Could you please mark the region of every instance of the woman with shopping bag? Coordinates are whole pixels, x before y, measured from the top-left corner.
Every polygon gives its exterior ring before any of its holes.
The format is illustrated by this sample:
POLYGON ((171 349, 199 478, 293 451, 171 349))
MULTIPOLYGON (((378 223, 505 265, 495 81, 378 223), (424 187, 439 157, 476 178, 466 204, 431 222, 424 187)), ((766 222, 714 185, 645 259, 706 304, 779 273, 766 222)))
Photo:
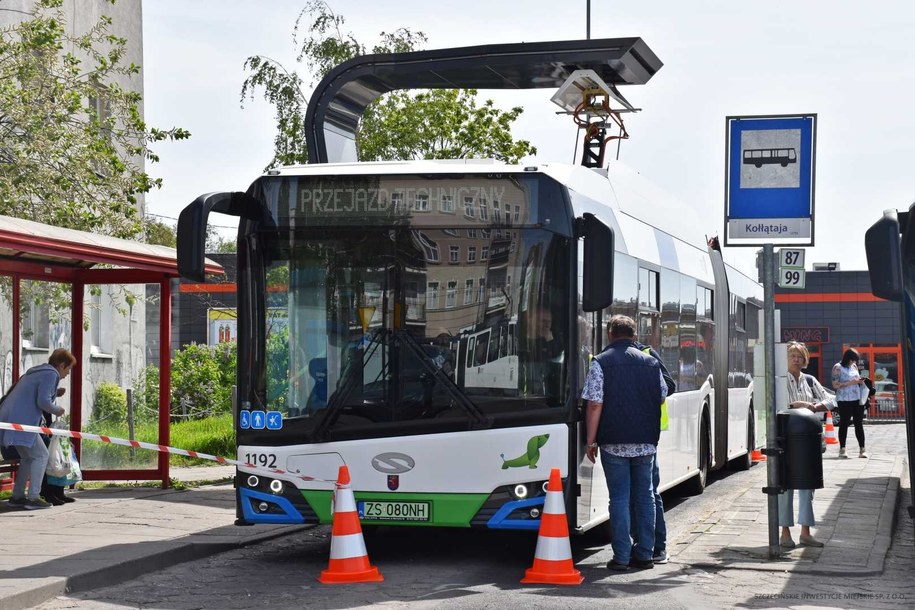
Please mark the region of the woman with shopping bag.
MULTIPOLYGON (((14 385, 0 402, 0 422, 13 423, 40 427, 43 412, 60 416, 65 413, 64 409, 56 405, 55 400, 64 394, 64 389, 58 387, 61 380, 66 378, 76 363, 75 357, 67 349, 59 348, 51 354, 48 363, 30 368, 14 385)), ((49 456, 48 449, 36 433, 11 430, 0 430, 0 446, 15 448, 20 457, 20 465, 9 503, 14 506, 21 506, 28 510, 49 508, 53 505, 40 498, 40 489, 49 456), (25 488, 28 482, 28 496, 25 488)))
MULTIPOLYGON (((42 436, 48 446, 49 454, 49 459, 41 489, 40 496, 46 501, 56 506, 76 501, 75 499, 65 494, 65 488, 74 485, 82 480, 81 473, 70 439, 64 436, 55 435, 49 438, 42 436)), ((51 413, 43 413, 43 417, 46 427, 61 429, 68 429, 62 417, 53 422, 51 413)))

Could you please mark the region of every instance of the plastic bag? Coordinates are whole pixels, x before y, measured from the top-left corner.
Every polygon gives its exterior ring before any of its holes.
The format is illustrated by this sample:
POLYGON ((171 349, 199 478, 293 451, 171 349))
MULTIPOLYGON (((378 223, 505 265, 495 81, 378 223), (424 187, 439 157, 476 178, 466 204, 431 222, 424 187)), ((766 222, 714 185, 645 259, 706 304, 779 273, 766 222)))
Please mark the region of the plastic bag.
POLYGON ((59 476, 53 476, 49 473, 47 478, 48 484, 64 487, 76 484, 82 481, 81 469, 75 454, 75 450, 69 443, 68 439, 61 439, 66 441, 68 454, 69 470, 65 475, 59 476))
POLYGON ((50 476, 63 477, 70 473, 69 452, 69 444, 66 439, 55 435, 51 440, 48 448, 49 454, 49 458, 45 473, 50 476), (66 442, 66 452, 63 446, 66 442))

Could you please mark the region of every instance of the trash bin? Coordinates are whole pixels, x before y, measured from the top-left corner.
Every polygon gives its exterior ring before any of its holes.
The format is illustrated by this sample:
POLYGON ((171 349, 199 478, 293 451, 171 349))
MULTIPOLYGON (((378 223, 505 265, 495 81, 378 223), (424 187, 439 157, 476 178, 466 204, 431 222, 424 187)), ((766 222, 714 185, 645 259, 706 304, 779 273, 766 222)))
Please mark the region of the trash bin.
POLYGON ((824 487, 823 478, 822 451, 823 433, 822 424, 817 415, 808 409, 790 409, 777 413, 776 419, 778 436, 784 453, 779 461, 780 487, 787 489, 820 489, 824 487))

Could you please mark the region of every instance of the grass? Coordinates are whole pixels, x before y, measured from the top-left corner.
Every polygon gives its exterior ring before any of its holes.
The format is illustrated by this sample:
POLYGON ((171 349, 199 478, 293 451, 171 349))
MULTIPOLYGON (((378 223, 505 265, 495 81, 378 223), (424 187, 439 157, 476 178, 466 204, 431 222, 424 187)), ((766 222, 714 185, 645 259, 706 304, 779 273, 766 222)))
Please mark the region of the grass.
MULTIPOLYGON (((231 413, 219 416, 171 424, 169 446, 220 456, 235 458, 235 441, 231 413)), ((82 446, 82 467, 96 469, 155 468, 158 452, 144 449, 135 449, 133 457, 129 447, 96 441, 84 440, 82 446)), ((79 484, 80 488, 133 487, 161 487, 160 481, 130 483, 84 482, 79 484)), ((158 425, 154 422, 135 427, 135 440, 153 443, 158 443, 158 425)), ((127 424, 92 427, 86 432, 120 438, 128 438, 127 424)), ((171 467, 202 466, 217 466, 216 462, 191 458, 170 453, 169 462, 171 467)), ((221 481, 220 476, 215 478, 190 482, 170 478, 170 487, 178 490, 196 487, 221 481)), ((10 491, 0 491, 0 501, 8 499, 10 491)))
MULTIPOLYGON (((169 446, 220 456, 235 457, 235 443, 231 413, 218 416, 171 424, 169 446)), ((131 456, 132 448, 89 440, 82 443, 82 467, 96 469, 153 468, 157 457, 157 452, 144 449, 136 449, 131 456)), ((152 443, 158 443, 158 426, 155 422, 135 426, 134 440, 152 443)), ((122 425, 92 426, 86 431, 96 434, 122 438, 128 438, 127 424, 122 425)), ((170 466, 195 466, 216 465, 216 462, 191 458, 170 453, 169 460, 170 466)))

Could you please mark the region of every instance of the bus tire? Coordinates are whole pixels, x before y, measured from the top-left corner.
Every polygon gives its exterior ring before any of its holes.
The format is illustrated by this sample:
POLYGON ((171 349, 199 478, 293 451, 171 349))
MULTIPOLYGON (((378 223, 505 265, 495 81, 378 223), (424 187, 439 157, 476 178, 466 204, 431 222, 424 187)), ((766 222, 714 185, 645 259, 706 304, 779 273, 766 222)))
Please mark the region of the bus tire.
POLYGON ((698 495, 702 494, 706 486, 711 462, 710 447, 710 428, 707 412, 704 412, 701 420, 699 444, 699 459, 697 475, 690 479, 684 484, 687 495, 698 495))
POLYGON ((740 471, 747 471, 752 465, 752 452, 754 448, 755 440, 755 422, 752 407, 748 413, 746 454, 732 460, 729 463, 733 470, 740 471))

